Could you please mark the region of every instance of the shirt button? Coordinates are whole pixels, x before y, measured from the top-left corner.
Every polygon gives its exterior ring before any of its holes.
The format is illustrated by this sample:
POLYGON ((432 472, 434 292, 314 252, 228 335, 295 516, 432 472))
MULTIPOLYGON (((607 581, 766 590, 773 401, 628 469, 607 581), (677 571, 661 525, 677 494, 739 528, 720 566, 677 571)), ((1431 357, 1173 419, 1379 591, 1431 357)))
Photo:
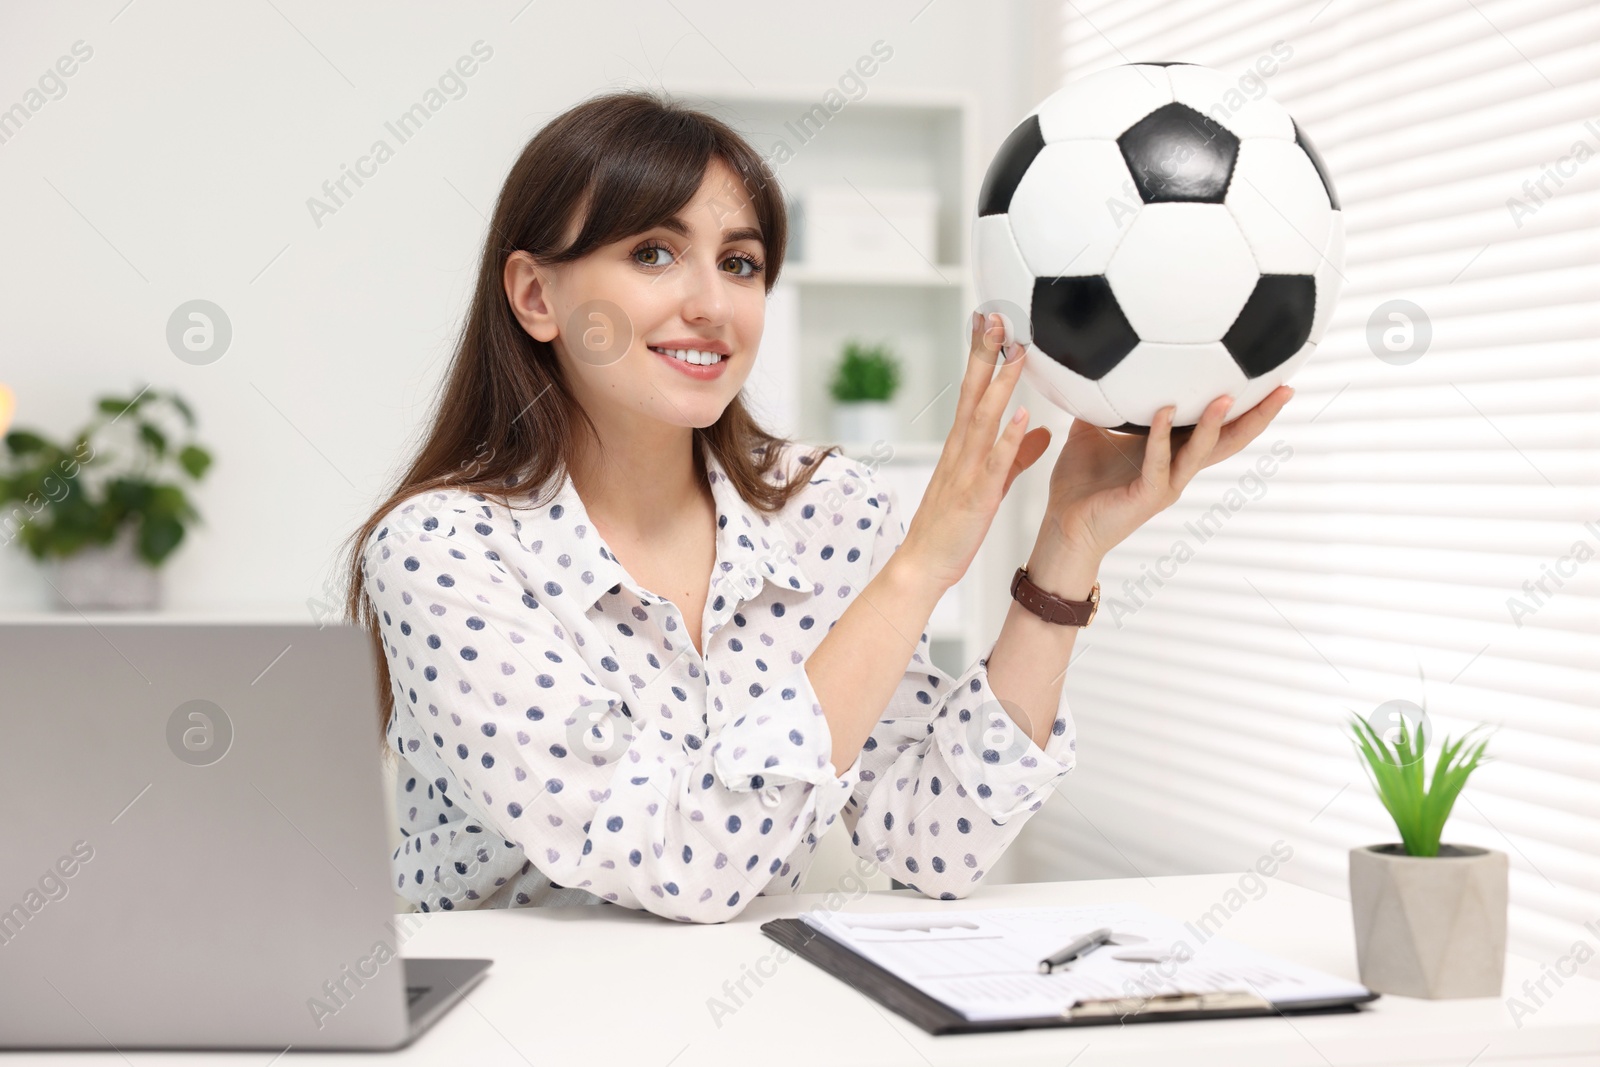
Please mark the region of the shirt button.
POLYGON ((780 796, 777 786, 767 785, 760 790, 761 803, 768 808, 773 808, 779 805, 780 801, 780 796))

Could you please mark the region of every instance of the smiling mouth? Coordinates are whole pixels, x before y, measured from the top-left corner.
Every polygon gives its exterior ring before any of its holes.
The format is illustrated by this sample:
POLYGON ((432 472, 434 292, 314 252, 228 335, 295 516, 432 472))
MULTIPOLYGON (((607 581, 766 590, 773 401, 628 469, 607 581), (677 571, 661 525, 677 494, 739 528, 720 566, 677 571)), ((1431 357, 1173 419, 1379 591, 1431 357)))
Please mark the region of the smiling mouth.
POLYGON ((708 366, 725 361, 730 357, 691 349, 669 349, 647 346, 652 351, 667 357, 695 365, 708 366))

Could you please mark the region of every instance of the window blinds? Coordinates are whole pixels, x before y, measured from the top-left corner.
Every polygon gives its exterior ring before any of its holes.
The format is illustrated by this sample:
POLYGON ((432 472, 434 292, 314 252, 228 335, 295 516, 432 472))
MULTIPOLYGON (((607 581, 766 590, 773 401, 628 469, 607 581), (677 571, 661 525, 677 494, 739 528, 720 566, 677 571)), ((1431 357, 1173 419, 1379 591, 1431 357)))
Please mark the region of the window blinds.
POLYGON ((1546 962, 1570 952, 1600 913, 1600 283, 1600 5, 1573 0, 1068 0, 1061 18, 1064 79, 1134 60, 1188 60, 1235 75, 1246 94, 1262 85, 1292 113, 1327 161, 1343 203, 1347 253, 1341 302, 1317 355, 1294 380, 1295 400, 1245 452, 1199 474, 1181 499, 1113 551, 1103 566, 1101 615, 1079 640, 1066 682, 1079 730, 1080 766, 1017 841, 1010 871, 1023 878, 1113 877, 1244 869, 1281 839, 1295 851, 1280 877, 1345 897, 1348 848, 1399 839, 1346 739, 1344 720, 1400 698, 1425 707, 1438 736, 1495 723, 1490 762, 1473 775, 1446 828, 1445 840, 1499 848, 1511 859, 1511 950, 1546 962))

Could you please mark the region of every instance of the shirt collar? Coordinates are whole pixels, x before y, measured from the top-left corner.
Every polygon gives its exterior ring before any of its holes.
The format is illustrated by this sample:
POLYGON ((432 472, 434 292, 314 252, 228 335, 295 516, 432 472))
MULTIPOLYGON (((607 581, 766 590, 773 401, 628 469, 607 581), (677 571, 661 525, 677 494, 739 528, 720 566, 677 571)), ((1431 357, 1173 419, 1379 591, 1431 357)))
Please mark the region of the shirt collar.
MULTIPOLYGON (((764 580, 785 591, 813 592, 814 583, 794 554, 794 538, 786 532, 781 515, 766 515, 745 503, 715 455, 706 450, 706 470, 717 513, 716 562, 709 593, 713 603, 719 595, 734 603, 755 598, 764 580)), ((620 585, 645 602, 657 598, 630 576, 594 526, 569 474, 564 472, 558 494, 535 513, 536 518, 559 516, 570 522, 573 533, 585 543, 592 538, 596 551, 590 555, 589 566, 579 577, 585 582, 584 600, 591 610, 605 595, 620 585)), ((538 539, 537 526, 531 533, 538 539)))
POLYGON ((720 582, 727 582, 738 599, 750 599, 756 594, 763 579, 784 591, 814 592, 814 583, 796 557, 794 533, 785 527, 783 514, 767 515, 747 505, 715 456, 707 450, 707 474, 718 511, 717 570, 712 592, 714 600, 720 582))

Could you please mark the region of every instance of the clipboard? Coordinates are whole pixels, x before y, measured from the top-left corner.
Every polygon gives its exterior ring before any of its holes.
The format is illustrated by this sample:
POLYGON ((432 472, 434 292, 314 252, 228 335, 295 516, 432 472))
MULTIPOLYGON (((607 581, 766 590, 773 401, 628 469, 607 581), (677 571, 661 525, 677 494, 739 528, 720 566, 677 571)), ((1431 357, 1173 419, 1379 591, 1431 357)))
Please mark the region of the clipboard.
POLYGON ((1038 1028, 1264 1016, 1358 1012, 1359 1005, 1379 998, 1379 993, 1277 1005, 1251 992, 1206 993, 1113 998, 1079 1002, 1054 1015, 974 1021, 803 920, 794 918, 770 920, 759 928, 765 936, 933 1035, 1021 1030, 1038 1028))

